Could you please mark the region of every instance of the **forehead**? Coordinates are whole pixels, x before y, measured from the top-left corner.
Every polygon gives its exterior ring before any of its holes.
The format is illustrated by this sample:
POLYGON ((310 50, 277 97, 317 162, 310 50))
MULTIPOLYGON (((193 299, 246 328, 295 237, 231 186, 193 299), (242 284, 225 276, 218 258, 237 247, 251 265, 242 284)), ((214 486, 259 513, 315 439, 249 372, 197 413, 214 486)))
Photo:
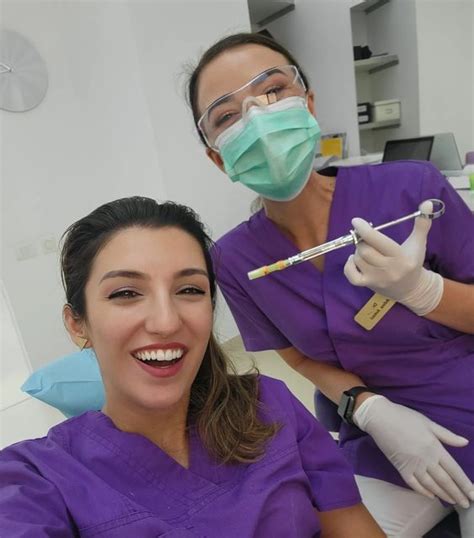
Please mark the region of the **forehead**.
POLYGON ((272 67, 289 64, 288 60, 283 54, 261 45, 250 44, 235 47, 220 54, 204 67, 199 77, 197 102, 200 115, 212 102, 218 98, 241 87, 261 72, 272 67))
POLYGON ((151 228, 134 227, 116 232, 98 253, 93 263, 90 279, 101 278, 102 274, 111 270, 128 269, 153 274, 157 271, 171 273, 189 266, 206 268, 204 256, 200 245, 195 238, 186 232, 175 227, 151 228))

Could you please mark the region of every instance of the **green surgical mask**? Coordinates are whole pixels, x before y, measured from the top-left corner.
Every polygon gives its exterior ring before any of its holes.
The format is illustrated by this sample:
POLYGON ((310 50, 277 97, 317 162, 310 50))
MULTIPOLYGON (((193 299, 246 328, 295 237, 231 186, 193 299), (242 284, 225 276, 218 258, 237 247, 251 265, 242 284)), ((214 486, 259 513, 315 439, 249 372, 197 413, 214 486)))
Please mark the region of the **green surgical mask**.
POLYGON ((307 108, 305 99, 301 97, 289 97, 270 105, 250 107, 240 120, 225 131, 217 138, 215 143, 223 160, 226 172, 233 182, 238 181, 262 196, 271 200, 282 201, 292 200, 303 190, 310 176, 317 143, 320 138, 320 129, 316 120, 307 108))

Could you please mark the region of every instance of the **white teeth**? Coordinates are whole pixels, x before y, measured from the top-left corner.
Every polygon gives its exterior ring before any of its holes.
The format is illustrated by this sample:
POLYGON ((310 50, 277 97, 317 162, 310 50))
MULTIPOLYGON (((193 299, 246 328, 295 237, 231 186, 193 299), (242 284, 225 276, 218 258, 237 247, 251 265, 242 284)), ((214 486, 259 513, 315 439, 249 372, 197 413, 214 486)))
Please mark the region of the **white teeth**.
POLYGON ((166 350, 159 349, 155 350, 140 351, 134 354, 135 357, 141 360, 148 361, 168 361, 182 357, 184 353, 184 349, 168 349, 166 350))

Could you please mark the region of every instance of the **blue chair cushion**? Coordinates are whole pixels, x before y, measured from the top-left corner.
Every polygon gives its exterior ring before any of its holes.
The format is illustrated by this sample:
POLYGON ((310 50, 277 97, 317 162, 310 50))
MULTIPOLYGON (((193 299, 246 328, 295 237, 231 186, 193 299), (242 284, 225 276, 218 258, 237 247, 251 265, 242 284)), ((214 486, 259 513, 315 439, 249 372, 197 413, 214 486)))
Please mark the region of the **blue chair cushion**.
POLYGON ((95 354, 90 348, 58 359, 37 370, 29 376, 21 388, 26 393, 56 408, 69 418, 90 410, 99 410, 103 407, 105 399, 104 387, 95 354))

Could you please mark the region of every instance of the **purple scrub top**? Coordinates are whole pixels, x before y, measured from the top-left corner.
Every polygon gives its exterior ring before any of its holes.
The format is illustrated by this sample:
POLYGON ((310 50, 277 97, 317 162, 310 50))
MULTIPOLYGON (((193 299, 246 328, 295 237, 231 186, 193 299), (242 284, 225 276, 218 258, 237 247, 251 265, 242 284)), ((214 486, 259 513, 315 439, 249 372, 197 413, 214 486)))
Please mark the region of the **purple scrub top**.
MULTIPOLYGON (((466 448, 446 448, 474 481, 474 335, 465 334, 416 315, 397 303, 371 331, 366 331, 352 319, 373 293, 370 289, 352 286, 343 275, 343 266, 355 247, 347 247, 326 255, 323 273, 310 263, 303 263, 253 281, 248 280, 246 272, 298 253, 297 248, 261 210, 221 238, 213 253, 218 282, 238 325, 247 350, 281 349, 293 346, 309 358, 337 366, 359 375, 368 386, 373 387, 392 401, 414 409, 471 441, 466 448)), ((428 238, 425 265, 449 279, 465 283, 474 283, 474 218, 467 206, 443 176, 431 164, 413 161, 398 162, 338 169, 328 228, 328 240, 347 234, 353 217, 361 217, 377 225, 413 212, 424 199, 439 198, 446 203, 446 213, 433 223, 428 238)), ((368 435, 352 426, 342 423, 339 443, 357 473, 405 486, 401 477, 368 435)), ((412 220, 387 229, 382 232, 401 244, 412 232, 412 220)))
POLYGON ((350 467, 327 432, 279 380, 259 376, 259 391, 262 420, 280 423, 282 427, 268 443, 263 457, 254 464, 220 464, 211 458, 192 428, 190 434, 190 465, 187 470, 143 436, 119 431, 106 415, 93 411, 70 419, 51 429, 47 437, 18 443, 0 452, 0 536, 7 538, 64 538, 69 536, 120 538, 247 538, 255 537, 307 538, 320 536, 320 525, 315 510, 324 511, 351 506, 361 501, 350 467))

